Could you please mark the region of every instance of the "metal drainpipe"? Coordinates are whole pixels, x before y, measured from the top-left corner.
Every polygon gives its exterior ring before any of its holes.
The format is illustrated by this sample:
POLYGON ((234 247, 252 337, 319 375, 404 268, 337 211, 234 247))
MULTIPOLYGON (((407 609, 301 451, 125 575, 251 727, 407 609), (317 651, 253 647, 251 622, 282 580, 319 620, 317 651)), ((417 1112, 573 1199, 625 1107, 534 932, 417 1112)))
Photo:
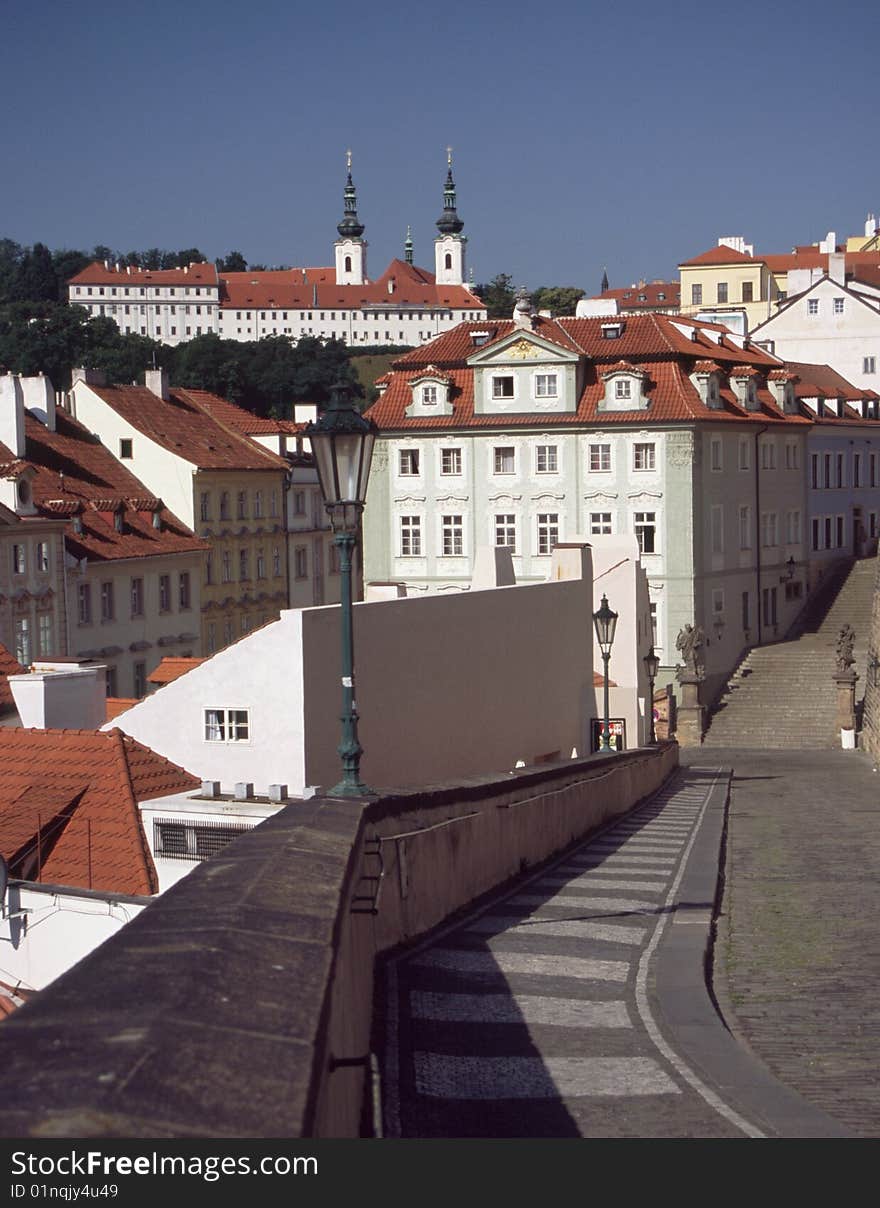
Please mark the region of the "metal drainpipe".
POLYGON ((758 645, 760 646, 762 641, 761 572, 760 493, 759 440, 760 436, 768 430, 769 425, 765 425, 755 433, 755 495, 756 517, 756 581, 757 585, 756 608, 758 645))

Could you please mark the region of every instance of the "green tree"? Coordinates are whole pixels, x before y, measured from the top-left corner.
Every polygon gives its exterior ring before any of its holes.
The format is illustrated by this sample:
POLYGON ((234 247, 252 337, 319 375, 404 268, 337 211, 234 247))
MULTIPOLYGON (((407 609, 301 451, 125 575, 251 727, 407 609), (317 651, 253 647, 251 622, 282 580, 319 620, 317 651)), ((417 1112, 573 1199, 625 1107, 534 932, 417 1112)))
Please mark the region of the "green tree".
POLYGON ((541 287, 532 293, 531 298, 535 310, 550 310, 554 316, 574 316, 577 303, 584 295, 586 291, 573 287, 541 287))
POLYGON ((0 305, 7 304, 16 300, 15 291, 20 265, 24 250, 17 242, 4 237, 0 242, 0 305))
POLYGON ((475 291, 487 307, 488 317, 493 318, 511 318, 516 298, 516 291, 513 284, 513 278, 508 274, 502 273, 495 276, 489 283, 476 286, 475 291))
POLYGON ((240 252, 235 250, 230 252, 227 256, 218 258, 215 262, 218 269, 221 273, 242 272, 247 271, 248 266, 246 260, 240 252))
POLYGON ((83 309, 53 302, 36 305, 29 303, 11 303, 0 312, 0 363, 10 372, 31 376, 42 372, 49 376, 57 389, 69 389, 72 365, 83 364, 89 344, 88 328, 91 321, 83 309))
POLYGON ((15 285, 17 300, 32 302, 58 302, 58 281, 56 276, 51 253, 44 243, 35 243, 32 248, 27 249, 21 259, 15 285))
POLYGON ((91 262, 91 258, 80 250, 55 250, 52 255, 53 265, 58 286, 57 301, 64 302, 68 300, 68 281, 91 262))

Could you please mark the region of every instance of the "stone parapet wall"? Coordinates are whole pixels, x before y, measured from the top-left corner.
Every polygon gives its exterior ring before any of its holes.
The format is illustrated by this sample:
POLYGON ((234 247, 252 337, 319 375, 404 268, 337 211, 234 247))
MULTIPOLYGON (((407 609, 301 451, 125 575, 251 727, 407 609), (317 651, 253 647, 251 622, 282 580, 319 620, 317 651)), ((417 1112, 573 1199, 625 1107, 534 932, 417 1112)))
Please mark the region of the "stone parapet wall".
POLYGON ((425 933, 469 903, 556 854, 659 788, 678 763, 678 745, 667 742, 654 748, 524 769, 501 778, 481 778, 367 799, 317 798, 288 806, 173 887, 113 938, 65 974, 0 1028, 0 1060, 14 1093, 0 1109, 0 1129, 5 1137, 341 1137, 361 1134, 370 1083, 375 963, 382 954, 425 933))
POLYGON ((878 557, 874 584, 866 674, 864 689, 864 700, 860 741, 862 747, 876 760, 880 760, 880 684, 873 686, 870 664, 873 657, 880 659, 880 557, 878 557))

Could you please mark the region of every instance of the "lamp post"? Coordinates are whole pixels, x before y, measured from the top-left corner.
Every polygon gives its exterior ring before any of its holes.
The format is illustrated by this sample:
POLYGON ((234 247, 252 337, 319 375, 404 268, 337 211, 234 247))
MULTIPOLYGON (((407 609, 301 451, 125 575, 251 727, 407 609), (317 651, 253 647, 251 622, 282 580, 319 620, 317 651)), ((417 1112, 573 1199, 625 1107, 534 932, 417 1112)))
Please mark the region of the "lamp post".
POLYGON ((608 604, 607 597, 603 594, 601 606, 593 615, 596 636, 602 655, 604 667, 604 725, 600 752, 606 754, 614 752, 610 740, 609 705, 609 667, 610 653, 614 638, 618 614, 611 610, 608 604))
POLYGON ((652 746, 656 742, 654 719, 654 685, 659 669, 659 658, 655 653, 652 645, 647 654, 642 658, 649 681, 649 715, 650 719, 649 742, 652 746))
POLYGON ((355 689, 352 602, 352 561, 367 489, 374 442, 377 430, 373 422, 363 417, 354 405, 352 386, 340 381, 332 387, 330 400, 315 422, 309 424, 303 433, 311 443, 326 511, 330 517, 334 543, 338 549, 341 580, 342 736, 337 749, 342 761, 343 778, 327 795, 349 797, 367 795, 373 791, 360 780, 360 757, 363 752, 358 740, 355 689))

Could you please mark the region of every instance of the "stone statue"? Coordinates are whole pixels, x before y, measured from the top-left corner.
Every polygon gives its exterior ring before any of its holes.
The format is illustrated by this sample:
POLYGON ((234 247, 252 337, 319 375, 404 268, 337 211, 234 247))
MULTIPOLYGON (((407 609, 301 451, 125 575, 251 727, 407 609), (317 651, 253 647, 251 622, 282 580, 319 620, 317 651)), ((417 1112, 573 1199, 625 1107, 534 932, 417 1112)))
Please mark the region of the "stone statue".
POLYGON ((678 667, 676 673, 679 680, 684 676, 702 679, 705 674, 705 665, 702 653, 702 649, 705 644, 705 636, 703 630, 698 626, 687 625, 679 632, 676 642, 676 649, 681 652, 685 664, 678 667))
POLYGON ((849 672, 855 661, 854 652, 855 632, 847 622, 841 629, 837 641, 836 649, 837 667, 837 674, 842 675, 849 672))

